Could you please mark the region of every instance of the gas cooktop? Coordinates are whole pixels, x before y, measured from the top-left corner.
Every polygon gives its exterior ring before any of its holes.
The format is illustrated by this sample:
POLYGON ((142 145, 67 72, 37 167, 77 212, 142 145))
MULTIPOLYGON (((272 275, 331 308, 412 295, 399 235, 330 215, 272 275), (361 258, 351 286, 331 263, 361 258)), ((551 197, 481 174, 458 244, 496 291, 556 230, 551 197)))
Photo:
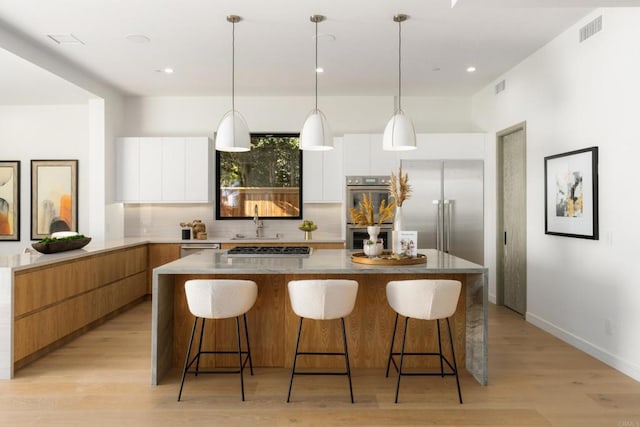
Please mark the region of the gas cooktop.
POLYGON ((228 250, 226 255, 233 257, 304 257, 309 256, 311 252, 311 248, 306 246, 239 246, 228 250))

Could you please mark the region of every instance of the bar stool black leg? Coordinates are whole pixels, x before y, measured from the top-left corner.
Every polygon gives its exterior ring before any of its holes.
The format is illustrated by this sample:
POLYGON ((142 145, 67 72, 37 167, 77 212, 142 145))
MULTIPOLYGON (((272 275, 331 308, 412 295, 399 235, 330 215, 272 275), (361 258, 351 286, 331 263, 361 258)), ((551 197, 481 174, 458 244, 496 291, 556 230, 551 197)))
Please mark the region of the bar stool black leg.
POLYGON ((392 361, 392 356, 395 338, 398 320, 398 313, 396 313, 393 330, 390 348, 389 353, 388 362, 385 376, 388 377, 389 373, 390 365, 392 361))
POLYGON ((291 373, 291 375, 289 387, 287 399, 287 403, 289 403, 292 389, 293 379, 294 377, 297 358, 300 338, 302 326, 303 318, 301 317, 300 319, 298 331, 296 344, 293 363, 291 373))
POLYGON ((351 403, 354 403, 354 400, 352 388, 352 383, 350 367, 348 350, 346 332, 345 323, 344 318, 341 318, 343 337, 345 356, 347 376, 348 376, 350 396, 351 400, 351 403))
POLYGON ((247 313, 243 314, 244 322, 245 334, 247 346, 248 359, 249 359, 250 373, 253 377, 254 371, 253 373, 253 368, 251 354, 249 339, 249 335, 248 331, 246 314, 247 313))
POLYGON ((397 384, 395 398, 395 403, 398 403, 399 388, 402 374, 403 361, 405 348, 406 336, 409 317, 406 317, 405 320, 403 336, 401 351, 400 358, 400 363, 398 373, 397 384))
POLYGON ((444 378, 443 357, 442 347, 441 340, 441 336, 440 319, 437 319, 437 325, 438 339, 439 357, 440 359, 441 377, 444 378))
POLYGON ((453 362, 456 380, 460 404, 464 403, 463 402, 461 394, 457 365, 455 354, 454 345, 452 337, 451 328, 449 320, 449 318, 447 318, 447 323, 448 329, 451 348, 453 358, 453 362))
POLYGON ((196 363, 195 376, 197 376, 199 371, 200 356, 201 356, 203 340, 204 331, 206 319, 202 318, 201 328, 199 341, 198 348, 197 358, 196 363))
POLYGON ((196 317, 193 324, 191 335, 185 359, 184 367, 182 375, 181 384, 177 400, 180 401, 185 379, 189 365, 189 361, 192 345, 194 339, 197 323, 198 318, 196 317))
POLYGON ((237 336, 238 348, 239 364, 239 368, 241 387, 241 391, 242 401, 246 400, 245 399, 244 391, 243 370, 242 356, 241 343, 240 327, 239 320, 239 316, 236 316, 236 326, 237 336))

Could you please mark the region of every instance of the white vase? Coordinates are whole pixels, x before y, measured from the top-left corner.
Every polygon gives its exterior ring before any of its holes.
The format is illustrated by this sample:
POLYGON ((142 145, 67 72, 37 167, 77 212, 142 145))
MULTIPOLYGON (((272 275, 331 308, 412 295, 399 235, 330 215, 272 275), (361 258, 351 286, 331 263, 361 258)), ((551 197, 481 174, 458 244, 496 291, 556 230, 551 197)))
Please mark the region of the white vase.
POLYGON ((377 240, 377 238, 380 232, 380 227, 378 226, 367 226, 367 231, 369 235, 369 240, 376 242, 377 240))
POLYGON ((396 231, 402 231, 403 229, 403 220, 402 207, 400 206, 396 206, 395 211, 393 225, 393 230, 396 231))

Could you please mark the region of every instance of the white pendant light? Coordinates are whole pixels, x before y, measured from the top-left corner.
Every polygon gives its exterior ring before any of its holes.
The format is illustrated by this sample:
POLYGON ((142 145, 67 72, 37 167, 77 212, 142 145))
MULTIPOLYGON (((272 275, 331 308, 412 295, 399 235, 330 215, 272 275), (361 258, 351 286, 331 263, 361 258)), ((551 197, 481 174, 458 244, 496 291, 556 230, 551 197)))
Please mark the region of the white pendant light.
POLYGON ((215 143, 216 150, 220 151, 235 152, 245 152, 250 150, 251 146, 249 130, 244 118, 239 112, 235 110, 235 24, 242 19, 236 15, 230 15, 225 19, 232 24, 232 109, 225 114, 219 123, 216 134, 215 143))
POLYGON ((318 23, 323 21, 325 17, 321 15, 311 15, 310 20, 315 23, 315 108, 310 112, 305 121, 300 136, 300 150, 323 151, 334 149, 333 145, 332 134, 325 116, 317 107, 318 91, 318 23))
POLYGON ((410 117, 405 115, 401 107, 401 79, 402 75, 401 68, 401 23, 407 20, 409 16, 402 14, 398 14, 393 17, 394 22, 398 22, 399 34, 398 39, 399 43, 398 68, 399 75, 398 82, 398 97, 397 108, 393 116, 385 127, 383 138, 383 150, 392 151, 404 151, 416 149, 416 141, 415 130, 410 117))

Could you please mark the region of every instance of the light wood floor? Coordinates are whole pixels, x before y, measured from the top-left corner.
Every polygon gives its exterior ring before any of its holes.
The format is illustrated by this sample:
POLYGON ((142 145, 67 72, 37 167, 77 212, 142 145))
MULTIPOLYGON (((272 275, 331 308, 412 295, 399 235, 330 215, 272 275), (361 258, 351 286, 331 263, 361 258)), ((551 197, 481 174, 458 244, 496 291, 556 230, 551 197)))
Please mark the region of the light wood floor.
POLYGON ((421 426, 585 426, 640 427, 640 384, 530 325, 508 310, 493 305, 490 309, 490 386, 482 387, 465 372, 462 378, 463 405, 457 404, 454 378, 424 377, 403 378, 399 404, 392 404, 395 379, 384 377, 382 370, 355 370, 353 379, 356 404, 349 404, 346 379, 342 377, 296 377, 291 404, 285 403, 289 372, 281 369, 257 369, 255 376, 246 378, 247 402, 240 402, 238 376, 232 375, 191 377, 187 379, 182 403, 175 402, 178 389, 178 372, 158 387, 150 387, 150 333, 151 303, 145 302, 40 360, 20 370, 13 381, 0 381, 0 426, 254 426, 317 426, 340 425, 378 426, 392 425, 421 426))

